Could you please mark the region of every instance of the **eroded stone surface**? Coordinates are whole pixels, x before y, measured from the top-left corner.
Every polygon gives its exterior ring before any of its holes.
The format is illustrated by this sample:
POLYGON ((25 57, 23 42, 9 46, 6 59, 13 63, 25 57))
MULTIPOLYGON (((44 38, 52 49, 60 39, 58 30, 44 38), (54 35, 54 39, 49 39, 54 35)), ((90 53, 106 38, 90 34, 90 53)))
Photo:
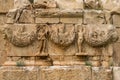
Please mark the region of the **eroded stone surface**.
POLYGON ((0 77, 1 75, 0 79, 3 80, 9 80, 7 79, 12 80, 22 80, 20 79, 25 80, 37 80, 38 68, 30 67, 20 67, 22 68, 18 67, 2 67, 0 70, 0 77))
POLYGON ((41 69, 40 73, 42 74, 39 74, 39 79, 46 80, 57 80, 61 79, 68 80, 76 80, 74 79, 79 80, 91 80, 91 75, 90 77, 91 73, 90 67, 68 67, 70 66, 66 67, 62 66, 64 67, 53 66, 55 67, 50 67, 45 69, 41 69))
POLYGON ((34 23, 34 13, 32 11, 28 10, 24 10, 21 15, 18 22, 21 23, 34 23))
POLYGON ((14 0, 0 0, 0 13, 5 13, 9 11, 9 9, 12 9, 14 5, 14 0))
POLYGON ((120 18, 120 14, 116 15, 118 14, 112 16, 113 20, 113 24, 117 27, 120 27, 120 23, 119 22, 120 18))
POLYGON ((113 78, 112 73, 112 69, 103 68, 101 67, 102 68, 97 67, 93 67, 92 70, 92 80, 113 80, 113 79, 112 76, 113 78))
POLYGON ((83 0, 84 2, 84 8, 87 9, 98 9, 96 10, 102 9, 102 7, 101 0, 83 0))
POLYGON ((37 4, 43 6, 47 8, 56 8, 57 6, 56 2, 54 1, 56 0, 34 0, 34 4, 37 4))
POLYGON ((85 10, 84 13, 84 24, 102 24, 106 23, 105 18, 105 17, 104 13, 100 10, 101 11, 93 10, 85 10))
POLYGON ((120 67, 114 67, 113 70, 113 79, 115 80, 119 80, 120 78, 119 76, 120 72, 120 67))
POLYGON ((120 5, 120 1, 118 0, 101 0, 103 6, 103 10, 104 9, 112 11, 114 9, 119 7, 120 5))
POLYGON ((62 9, 83 9, 83 1, 81 0, 55 0, 57 3, 59 8, 62 9))

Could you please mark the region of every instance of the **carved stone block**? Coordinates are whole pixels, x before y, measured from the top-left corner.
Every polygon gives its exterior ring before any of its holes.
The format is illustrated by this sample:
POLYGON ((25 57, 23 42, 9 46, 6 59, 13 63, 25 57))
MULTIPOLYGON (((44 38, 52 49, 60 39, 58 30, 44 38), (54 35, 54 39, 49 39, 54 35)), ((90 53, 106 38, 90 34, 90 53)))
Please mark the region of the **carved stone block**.
POLYGON ((92 67, 92 80, 113 80, 112 77, 113 77, 112 74, 112 69, 108 69, 103 67, 99 68, 101 67, 92 67))
POLYGON ((67 54, 65 55, 70 54, 74 54, 75 52, 75 48, 73 47, 75 47, 74 43, 75 45, 74 41, 75 39, 75 35, 74 31, 75 33, 74 29, 75 29, 74 25, 70 24, 72 25, 59 24, 55 24, 51 26, 50 37, 50 41, 48 47, 49 45, 49 53, 54 54, 67 54))
POLYGON ((7 18, 6 24, 7 23, 8 25, 10 22, 10 24, 15 22, 15 18, 17 13, 17 9, 13 9, 9 10, 9 11, 6 16, 7 18))
MULTIPOLYGON (((117 34, 118 32, 118 37, 120 37, 120 28, 116 28, 117 34)), ((120 42, 120 40, 119 38, 117 42, 120 42)))
POLYGON ((39 78, 39 79, 44 80, 60 80, 58 79, 67 80, 91 80, 91 76, 89 75, 91 75, 91 71, 90 67, 81 67, 83 66, 79 67, 69 67, 71 66, 64 67, 60 66, 62 67, 56 66, 58 67, 54 66, 53 67, 49 67, 45 69, 41 69, 40 73, 38 74, 40 75, 39 78))
POLYGON ((82 18, 60 18, 60 22, 65 23, 74 23, 72 24, 77 23, 82 24, 82 18))
POLYGON ((113 62, 114 66, 120 66, 120 54, 119 53, 120 51, 119 46, 120 48, 120 43, 118 42, 114 44, 114 57, 113 55, 114 64, 113 62))
POLYGON ((34 13, 32 11, 28 10, 23 10, 22 14, 21 14, 18 22, 21 23, 34 23, 34 13))
POLYGON ((93 10, 85 10, 84 13, 84 24, 101 24, 106 23, 105 17, 104 13, 100 10, 101 11, 93 10))
POLYGON ((10 8, 11 10, 14 6, 14 0, 0 0, 0 13, 5 13, 9 11, 10 8))
POLYGON ((104 45, 109 42, 114 42, 114 40, 117 41, 118 37, 115 27, 115 26, 107 24, 100 24, 102 25, 98 24, 94 24, 96 25, 90 24, 92 25, 88 25, 86 26, 85 35, 85 41, 89 42, 88 43, 88 45, 90 41, 91 45, 97 46, 104 45))
POLYGON ((56 8, 57 6, 56 2, 54 1, 56 0, 34 0, 34 4, 37 4, 42 7, 43 6, 46 8, 56 8))
POLYGON ((20 79, 25 80, 37 80, 38 68, 36 67, 4 67, 0 69, 0 80, 9 80, 7 79, 14 80, 22 80, 20 79))
POLYGON ((23 24, 25 25, 21 24, 15 24, 13 25, 6 25, 5 29, 6 39, 8 42, 6 43, 8 43, 6 48, 7 50, 8 55, 11 56, 31 56, 36 55, 34 54, 38 52, 38 45, 35 44, 39 44, 35 42, 36 36, 36 25, 34 24, 23 24), (35 45, 37 46, 34 46, 35 45), (9 47, 10 46, 12 47, 9 47), (29 47, 26 47, 27 46, 29 47))
POLYGON ((14 8, 22 8, 30 4, 29 0, 14 0, 14 8))
POLYGON ((84 0, 84 8, 87 9, 98 9, 96 10, 102 9, 102 5, 100 0, 84 0))
POLYGON ((55 18, 60 17, 60 9, 55 9, 57 8, 53 9, 36 9, 35 12, 35 17, 40 18, 55 18))
POLYGON ((56 0, 57 3, 59 8, 62 9, 83 9, 83 1, 81 0, 56 0))
POLYGON ((78 17, 82 18, 83 16, 83 11, 81 10, 71 10, 67 9, 69 10, 65 10, 54 8, 56 9, 36 9, 35 12, 35 16, 38 17, 52 18, 56 17, 55 18, 61 17, 64 18, 78 18, 78 17))
POLYGON ((5 14, 1 14, 0 17, 0 25, 4 25, 6 22, 6 15, 5 14))
POLYGON ((59 23, 59 18, 36 18, 35 22, 38 23, 59 23))

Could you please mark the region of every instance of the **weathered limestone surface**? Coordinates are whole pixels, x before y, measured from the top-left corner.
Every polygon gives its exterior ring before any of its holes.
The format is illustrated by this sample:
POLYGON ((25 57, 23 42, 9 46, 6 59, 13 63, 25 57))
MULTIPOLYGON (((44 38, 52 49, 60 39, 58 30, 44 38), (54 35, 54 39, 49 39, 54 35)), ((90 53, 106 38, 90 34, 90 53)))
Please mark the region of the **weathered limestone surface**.
POLYGON ((114 10, 114 9, 119 7, 120 5, 120 1, 118 0, 100 0, 102 3, 103 9, 110 10, 110 11, 114 10))
POLYGON ((36 18, 35 22, 38 23, 59 23, 59 21, 60 23, 59 18, 36 18))
POLYGON ((101 24, 106 23, 105 18, 104 12, 100 10, 85 10, 84 13, 84 24, 101 24))
POLYGON ((111 70, 111 68, 109 69, 101 67, 92 67, 92 80, 113 80, 112 68, 111 70))
POLYGON ((120 59, 119 48, 120 44, 118 38, 120 35, 120 30, 119 32, 120 25, 119 21, 120 17, 120 0, 13 0, 7 1, 9 0, 3 0, 5 1, 0 0, 0 58, 0 80, 58 80, 119 80, 119 68, 113 66, 120 66, 120 59))
POLYGON ((83 0, 84 2, 84 8, 87 9, 98 9, 96 10, 102 9, 102 7, 101 0, 83 0))
POLYGON ((56 0, 34 0, 34 3, 37 4, 44 5, 48 8, 56 8, 57 6, 56 2, 54 1, 56 0))
POLYGON ((24 7, 29 4, 31 3, 27 0, 14 0, 14 8, 20 8, 24 7))
POLYGON ((64 80, 91 80, 91 72, 90 67, 68 67, 70 66, 66 67, 61 67, 53 66, 55 67, 50 67, 45 69, 41 69, 40 73, 39 76, 40 74, 40 79, 45 80, 61 80, 59 79, 64 80))
MULTIPOLYGON (((6 14, 0 14, 0 25, 3 25, 5 24, 7 19, 6 18, 6 14)), ((3 26, 0 26, 1 27, 3 26)))
POLYGON ((120 78, 119 73, 120 75, 120 67, 114 67, 113 70, 113 80, 119 80, 120 78))
POLYGON ((0 0, 0 13, 5 13, 9 11, 10 8, 11 10, 14 6, 14 0, 0 0))
POLYGON ((6 45, 7 54, 10 56, 33 56, 36 52, 37 54, 37 48, 38 50, 37 45, 36 43, 32 44, 34 41, 36 37, 35 35, 36 33, 36 24, 31 24, 33 25, 29 24, 23 24, 25 25, 21 24, 16 24, 12 25, 13 24, 9 25, 6 25, 5 28, 6 28, 5 31, 6 35, 6 39, 8 39, 7 46, 6 45), (21 47, 26 46, 30 45, 31 43, 32 45, 28 47, 23 48, 21 47), (35 45, 37 46, 32 46, 35 45), (18 46, 20 47, 15 47, 18 46))
POLYGON ((34 23, 34 15, 32 11, 28 10, 24 10, 20 17, 18 22, 21 23, 34 23))
POLYGON ((59 8, 62 9, 83 9, 83 1, 81 0, 55 0, 57 3, 59 8), (63 5, 63 3, 64 3, 64 4, 63 5))
POLYGON ((37 80, 38 70, 40 68, 28 67, 20 67, 22 68, 18 67, 2 67, 0 70, 0 80, 37 80))

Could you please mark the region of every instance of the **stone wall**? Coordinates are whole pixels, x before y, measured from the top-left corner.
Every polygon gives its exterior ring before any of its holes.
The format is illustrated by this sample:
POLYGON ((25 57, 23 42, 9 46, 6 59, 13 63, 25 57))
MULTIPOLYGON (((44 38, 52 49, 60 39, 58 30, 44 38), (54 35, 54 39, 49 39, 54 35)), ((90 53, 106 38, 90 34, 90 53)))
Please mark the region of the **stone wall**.
POLYGON ((120 57, 119 50, 120 42, 118 38, 120 35, 120 25, 119 21, 120 17, 120 0, 36 0, 29 2, 29 0, 0 0, 0 46, 0 66, 1 64, 0 73, 0 80, 58 80, 119 80, 120 68, 119 70, 120 62, 120 57))

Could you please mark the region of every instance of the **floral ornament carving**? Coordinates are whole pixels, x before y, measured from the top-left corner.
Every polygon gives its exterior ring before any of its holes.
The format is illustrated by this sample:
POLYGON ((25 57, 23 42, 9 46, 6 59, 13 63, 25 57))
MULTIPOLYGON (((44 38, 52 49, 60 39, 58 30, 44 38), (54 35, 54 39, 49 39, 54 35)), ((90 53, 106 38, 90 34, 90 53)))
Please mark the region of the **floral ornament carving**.
POLYGON ((15 28, 15 30, 9 27, 5 29, 5 33, 8 40, 15 46, 20 47, 24 47, 29 45, 33 43, 36 38, 36 35, 34 31, 28 32, 27 31, 25 26, 22 26, 15 28))
POLYGON ((90 25, 86 26, 86 30, 84 36, 86 43, 87 43, 92 46, 96 47, 97 46, 103 46, 109 43, 110 43, 114 42, 118 40, 118 36, 114 26, 112 25, 108 25, 102 24, 104 25, 90 25))
POLYGON ((51 41, 52 41, 56 44, 60 46, 66 47, 67 46, 68 46, 74 42, 75 38, 75 33, 74 28, 70 29, 71 30, 66 30, 66 26, 62 25, 60 26, 52 26, 52 28, 50 32, 50 37, 51 41))

